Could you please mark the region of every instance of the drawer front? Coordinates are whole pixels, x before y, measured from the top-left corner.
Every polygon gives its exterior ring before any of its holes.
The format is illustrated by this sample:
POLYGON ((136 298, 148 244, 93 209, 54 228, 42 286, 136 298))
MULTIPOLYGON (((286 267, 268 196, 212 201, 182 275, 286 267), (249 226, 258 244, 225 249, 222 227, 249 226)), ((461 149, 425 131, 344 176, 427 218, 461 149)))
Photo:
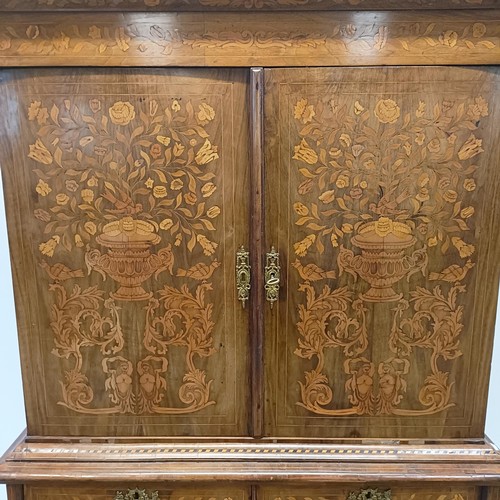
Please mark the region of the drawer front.
POLYGON ((381 486, 372 484, 368 485, 333 485, 316 488, 311 487, 305 488, 293 488, 289 486, 262 488, 261 500, 475 500, 479 499, 480 488, 476 487, 455 485, 409 486, 399 486, 393 487, 385 484, 381 486))
POLYGON ((192 488, 179 486, 175 488, 168 488, 163 485, 153 485, 119 484, 109 486, 57 488, 25 486, 25 500, 32 500, 157 500, 250 500, 250 489, 231 485, 222 485, 192 488))

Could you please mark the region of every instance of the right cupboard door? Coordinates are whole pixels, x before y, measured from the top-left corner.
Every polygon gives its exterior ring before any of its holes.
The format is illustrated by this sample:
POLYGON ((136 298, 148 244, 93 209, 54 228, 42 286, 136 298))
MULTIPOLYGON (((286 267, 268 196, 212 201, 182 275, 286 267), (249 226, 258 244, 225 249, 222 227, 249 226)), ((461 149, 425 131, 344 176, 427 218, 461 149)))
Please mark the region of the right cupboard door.
POLYGON ((266 244, 280 252, 281 276, 279 300, 266 310, 265 350, 265 432, 266 436, 324 438, 482 438, 499 272, 499 242, 500 72, 498 68, 391 67, 377 68, 270 69, 265 71, 265 124, 266 244))

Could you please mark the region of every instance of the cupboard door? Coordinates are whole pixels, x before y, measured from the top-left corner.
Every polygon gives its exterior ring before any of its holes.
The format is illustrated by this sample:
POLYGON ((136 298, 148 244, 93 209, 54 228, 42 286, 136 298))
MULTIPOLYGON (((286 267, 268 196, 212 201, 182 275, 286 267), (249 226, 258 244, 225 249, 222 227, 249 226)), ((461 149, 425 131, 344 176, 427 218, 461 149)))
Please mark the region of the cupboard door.
POLYGON ((244 435, 248 433, 248 396, 239 384, 248 377, 247 318, 237 298, 234 267, 237 248, 247 242, 248 198, 247 194, 248 150, 247 76, 244 70, 110 70, 81 70, 4 71, 1 75, 1 152, 28 419, 29 435, 86 435, 90 436, 137 435, 244 435))
POLYGON ((482 437, 499 272, 499 171, 497 163, 500 153, 499 68, 407 68, 267 70, 265 80, 266 192, 266 239, 280 252, 281 285, 279 302, 266 310, 265 351, 266 381, 266 436, 340 437, 449 438, 482 437))

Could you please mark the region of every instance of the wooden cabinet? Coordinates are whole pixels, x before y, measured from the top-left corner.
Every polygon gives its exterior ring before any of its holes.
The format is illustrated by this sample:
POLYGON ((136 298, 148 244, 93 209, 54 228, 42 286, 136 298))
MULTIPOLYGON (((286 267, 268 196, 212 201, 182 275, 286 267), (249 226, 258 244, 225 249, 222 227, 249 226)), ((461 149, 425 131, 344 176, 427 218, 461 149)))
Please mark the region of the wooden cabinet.
POLYGON ((487 396, 488 363, 477 362, 489 358, 491 339, 486 311, 496 307, 484 290, 497 287, 489 269, 498 258, 490 237, 499 223, 496 196, 499 131, 496 127, 500 78, 497 68, 398 68, 266 69, 265 98, 266 168, 266 241, 279 249, 284 280, 280 301, 266 320, 265 343, 267 402, 265 434, 281 436, 387 438, 481 438, 484 430, 484 402, 487 396))
POLYGON ((29 435, 147 436, 152 435, 247 435, 250 391, 241 381, 248 378, 248 318, 236 298, 234 263, 237 246, 248 243, 248 140, 247 72, 242 70, 156 71, 118 70, 41 71, 2 72, 3 146, 2 158, 10 236, 14 258, 13 262, 29 435), (28 196, 18 196, 20 186, 28 196))
POLYGON ((391 10, 366 12, 362 9, 395 8, 395 1, 347 1, 289 2, 217 2, 215 9, 289 9, 282 13, 210 13, 207 1, 170 3, 171 9, 208 11, 195 13, 167 13, 165 0, 39 1, 40 13, 24 12, 30 0, 10 0, 0 19, 0 156, 3 174, 28 425, 27 432, 0 462, 0 480, 9 483, 9 500, 81 499, 148 500, 464 500, 497 499, 500 482, 500 454, 484 437, 484 422, 499 273, 500 41, 500 12, 487 0, 453 2, 465 10, 434 11, 437 2, 414 0, 391 10), (330 12, 297 12, 315 7, 330 12))

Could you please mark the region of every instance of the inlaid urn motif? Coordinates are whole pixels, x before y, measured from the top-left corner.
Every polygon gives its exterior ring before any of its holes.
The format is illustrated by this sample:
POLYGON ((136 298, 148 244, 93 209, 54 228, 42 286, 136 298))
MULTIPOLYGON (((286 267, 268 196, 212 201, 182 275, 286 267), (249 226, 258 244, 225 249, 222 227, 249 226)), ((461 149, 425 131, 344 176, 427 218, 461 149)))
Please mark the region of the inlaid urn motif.
POLYGON ((351 243, 362 251, 360 255, 355 255, 353 251, 342 246, 337 259, 340 271, 350 272, 356 279, 358 275, 370 284, 371 288, 361 296, 364 300, 374 302, 396 301, 402 298, 402 294, 394 292, 393 286, 404 277, 409 279, 411 275, 419 271, 424 274, 427 266, 427 253, 425 248, 413 251, 411 255, 406 254, 406 250, 412 247, 417 240, 411 233, 411 228, 406 224, 393 221, 387 217, 381 217, 376 221, 370 222, 360 226, 356 235, 351 239, 351 243))
POLYGON ((161 237, 154 232, 155 228, 151 223, 140 220, 136 220, 131 217, 127 217, 112 222, 104 226, 103 231, 96 239, 99 244, 109 249, 105 254, 97 249, 91 249, 86 254, 86 263, 89 271, 94 270, 100 273, 105 280, 108 275, 121 286, 115 292, 111 293, 112 297, 118 300, 135 301, 148 299, 152 296, 151 292, 146 292, 141 284, 155 274, 155 277, 164 270, 172 271, 173 260, 170 244, 159 250, 157 254, 152 254, 150 247, 157 244, 161 241, 161 237))

